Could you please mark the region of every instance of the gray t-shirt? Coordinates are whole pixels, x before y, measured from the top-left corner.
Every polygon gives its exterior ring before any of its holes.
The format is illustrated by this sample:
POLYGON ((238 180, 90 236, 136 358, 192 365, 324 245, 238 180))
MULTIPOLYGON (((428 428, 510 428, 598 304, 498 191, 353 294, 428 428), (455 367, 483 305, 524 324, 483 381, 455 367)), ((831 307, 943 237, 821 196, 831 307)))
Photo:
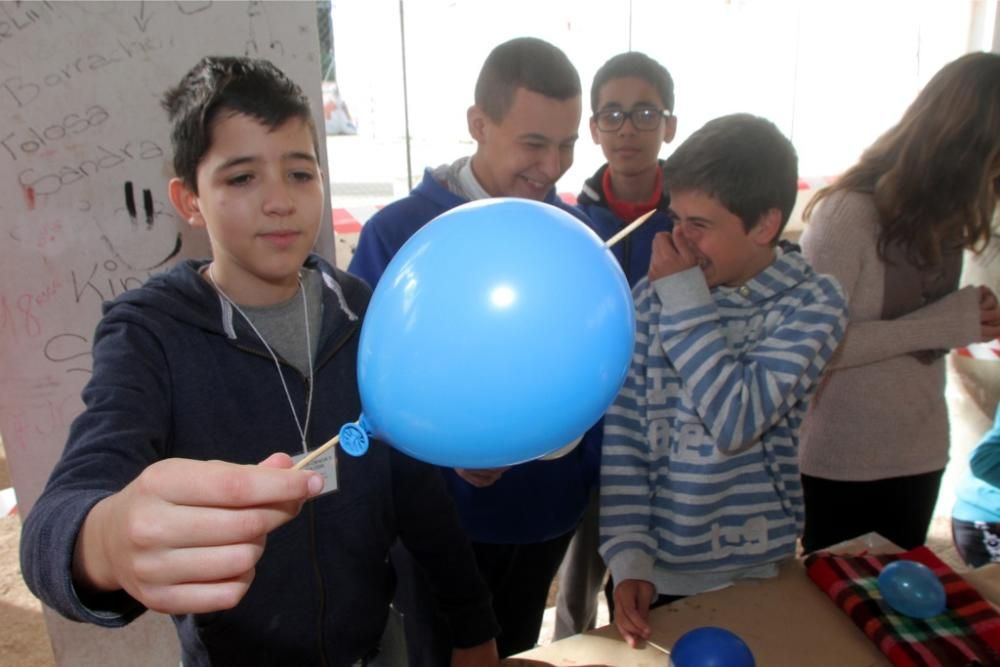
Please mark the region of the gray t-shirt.
POLYGON ((303 302, 302 289, 285 302, 269 306, 257 307, 239 306, 277 355, 295 367, 307 378, 310 373, 310 363, 316 354, 322 318, 322 278, 319 272, 311 269, 302 269, 302 284, 305 295, 305 305, 303 302), (306 315, 308 313, 309 351, 306 351, 306 315))

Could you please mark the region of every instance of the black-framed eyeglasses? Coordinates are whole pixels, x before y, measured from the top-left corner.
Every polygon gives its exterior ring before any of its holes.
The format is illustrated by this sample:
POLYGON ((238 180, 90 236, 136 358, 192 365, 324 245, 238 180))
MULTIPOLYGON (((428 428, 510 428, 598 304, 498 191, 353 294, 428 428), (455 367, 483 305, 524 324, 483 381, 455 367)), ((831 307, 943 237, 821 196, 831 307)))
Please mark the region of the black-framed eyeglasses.
POLYGON ((636 130, 647 131, 658 129, 661 118, 669 118, 672 114, 669 110, 652 107, 639 107, 628 111, 620 109, 608 109, 597 112, 595 116, 598 129, 602 131, 610 132, 619 130, 627 119, 631 121, 636 130))

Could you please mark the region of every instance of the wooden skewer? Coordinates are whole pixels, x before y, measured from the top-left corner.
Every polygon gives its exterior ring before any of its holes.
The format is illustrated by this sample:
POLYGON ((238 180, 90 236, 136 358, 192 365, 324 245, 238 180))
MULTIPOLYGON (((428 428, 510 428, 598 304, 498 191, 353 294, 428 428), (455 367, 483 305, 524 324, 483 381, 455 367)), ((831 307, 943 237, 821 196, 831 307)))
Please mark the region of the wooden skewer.
POLYGON ((611 247, 631 233, 650 218, 656 211, 656 208, 644 214, 622 229, 606 241, 604 245, 607 249, 611 247))
POLYGON ((657 650, 669 656, 672 653, 668 649, 656 643, 649 640, 645 640, 647 644, 657 650))
POLYGON ((338 434, 297 462, 293 467, 294 470, 300 470, 328 450, 336 445, 339 441, 339 432, 338 434))

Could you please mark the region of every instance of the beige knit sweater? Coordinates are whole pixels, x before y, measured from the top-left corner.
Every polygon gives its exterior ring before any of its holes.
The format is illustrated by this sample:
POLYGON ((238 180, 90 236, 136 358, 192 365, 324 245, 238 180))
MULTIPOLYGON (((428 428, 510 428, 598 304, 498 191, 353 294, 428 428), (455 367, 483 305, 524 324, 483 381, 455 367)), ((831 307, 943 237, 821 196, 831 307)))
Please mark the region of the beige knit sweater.
POLYGON ((871 196, 857 193, 836 193, 819 205, 801 238, 804 254, 818 273, 831 274, 842 284, 849 301, 849 325, 844 339, 827 368, 827 375, 807 414, 800 439, 801 471, 810 476, 846 481, 864 481, 924 473, 945 468, 948 459, 949 427, 944 391, 946 366, 943 357, 926 366, 907 353, 927 349, 948 349, 974 342, 980 335, 978 289, 966 287, 892 322, 882 319, 885 266, 877 255, 878 217, 871 196))

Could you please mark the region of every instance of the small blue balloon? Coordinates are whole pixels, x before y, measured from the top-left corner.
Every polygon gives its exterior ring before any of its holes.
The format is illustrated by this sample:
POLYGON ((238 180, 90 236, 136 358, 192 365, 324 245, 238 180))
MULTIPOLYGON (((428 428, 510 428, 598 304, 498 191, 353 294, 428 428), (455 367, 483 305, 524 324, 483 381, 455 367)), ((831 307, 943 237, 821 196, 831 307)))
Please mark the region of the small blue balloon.
POLYGON ((634 332, 633 306, 629 285, 613 255, 587 226, 560 208, 534 201, 508 198, 471 202, 441 214, 414 234, 392 259, 374 290, 361 333, 357 373, 363 411, 373 434, 415 458, 447 467, 487 468, 511 465, 544 456, 579 437, 605 413, 624 381, 632 355, 634 332))
POLYGON ((689 631, 679 638, 670 652, 670 667, 755 667, 755 661, 752 653, 744 641, 737 635, 723 628, 708 626, 689 631))
POLYGON ((935 616, 943 612, 946 607, 946 594, 942 583, 932 570, 922 563, 906 560, 899 560, 886 565, 880 573, 877 580, 880 593, 885 601, 896 611, 907 616, 923 619, 935 616))

